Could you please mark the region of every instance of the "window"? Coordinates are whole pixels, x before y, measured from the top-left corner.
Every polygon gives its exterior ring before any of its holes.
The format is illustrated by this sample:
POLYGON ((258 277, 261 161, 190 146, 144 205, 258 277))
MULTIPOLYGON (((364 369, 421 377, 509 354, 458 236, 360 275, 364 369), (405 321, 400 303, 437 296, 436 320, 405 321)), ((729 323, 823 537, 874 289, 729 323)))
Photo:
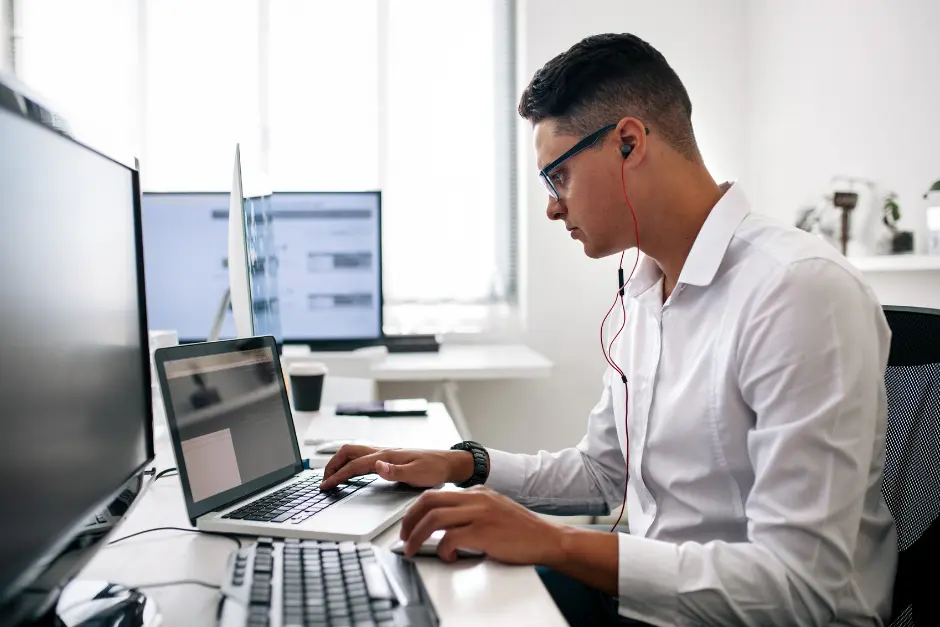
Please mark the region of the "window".
MULTIPOLYGON (((29 0, 15 5, 22 16, 16 67, 22 79, 39 92, 52 96, 72 126, 140 156, 144 189, 158 191, 226 191, 230 186, 234 142, 242 142, 244 159, 264 172, 272 190, 383 190, 384 288, 386 303, 403 311, 433 311, 424 324, 400 320, 404 330, 444 330, 469 311, 485 311, 514 302, 516 296, 514 166, 514 3, 510 0, 443 2, 435 0, 351 0, 327 3, 304 0, 136 0, 29 0)), ((394 310, 385 316, 395 326, 394 310)))

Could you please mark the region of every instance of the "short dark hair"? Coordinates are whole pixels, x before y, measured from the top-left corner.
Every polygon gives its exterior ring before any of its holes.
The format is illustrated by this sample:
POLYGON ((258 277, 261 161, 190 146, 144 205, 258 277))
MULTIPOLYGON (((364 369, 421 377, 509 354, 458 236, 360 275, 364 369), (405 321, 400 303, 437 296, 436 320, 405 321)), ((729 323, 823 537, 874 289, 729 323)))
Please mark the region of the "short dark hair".
POLYGON ((518 108, 519 114, 533 124, 549 118, 556 120, 560 131, 585 135, 627 116, 636 117, 653 130, 659 133, 666 143, 691 160, 700 158, 691 123, 692 105, 686 89, 663 55, 647 42, 632 34, 601 34, 586 38, 551 60, 538 70, 522 94, 518 108))

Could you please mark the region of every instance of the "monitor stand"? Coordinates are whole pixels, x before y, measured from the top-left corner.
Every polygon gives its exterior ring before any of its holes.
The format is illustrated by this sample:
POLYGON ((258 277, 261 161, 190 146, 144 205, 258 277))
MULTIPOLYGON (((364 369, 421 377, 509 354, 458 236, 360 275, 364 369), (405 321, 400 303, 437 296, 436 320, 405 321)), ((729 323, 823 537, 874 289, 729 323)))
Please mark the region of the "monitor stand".
POLYGON ((55 607, 42 619, 32 624, 31 627, 157 627, 163 622, 154 600, 138 590, 103 581, 76 579, 69 583, 60 595, 55 607))

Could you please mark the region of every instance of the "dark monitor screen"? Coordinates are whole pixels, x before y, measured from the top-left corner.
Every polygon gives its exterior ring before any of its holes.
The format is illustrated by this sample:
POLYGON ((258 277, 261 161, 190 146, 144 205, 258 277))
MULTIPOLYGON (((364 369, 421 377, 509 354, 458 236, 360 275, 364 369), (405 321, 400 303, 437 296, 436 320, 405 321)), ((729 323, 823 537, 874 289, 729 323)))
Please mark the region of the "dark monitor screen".
MULTIPOLYGON (((275 192, 270 198, 270 238, 275 248, 269 252, 276 260, 276 298, 279 328, 265 326, 259 333, 269 333, 285 341, 352 340, 375 340, 382 335, 381 194, 377 192, 275 192)), ((151 328, 176 330, 182 341, 203 341, 208 335, 214 315, 227 285, 228 193, 145 193, 143 203, 148 302, 151 328)), ((227 316, 220 338, 236 337, 233 319, 227 316)))
POLYGON ((44 569, 87 522, 87 516, 101 506, 152 458, 152 416, 146 322, 140 276, 137 172, 43 126, 0 107, 0 212, 3 216, 0 249, 0 396, 0 579, 0 606, 14 597, 44 569))

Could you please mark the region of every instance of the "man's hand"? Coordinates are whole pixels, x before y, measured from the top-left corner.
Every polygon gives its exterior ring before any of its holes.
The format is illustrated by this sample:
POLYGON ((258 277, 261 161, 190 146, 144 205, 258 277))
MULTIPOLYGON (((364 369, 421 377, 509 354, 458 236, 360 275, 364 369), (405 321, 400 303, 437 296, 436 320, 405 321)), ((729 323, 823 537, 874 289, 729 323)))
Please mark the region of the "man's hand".
POLYGON ((438 546, 438 554, 444 561, 455 561, 457 547, 482 551, 492 558, 506 563, 530 565, 548 565, 560 563, 564 529, 543 519, 508 498, 483 487, 477 486, 464 491, 437 491, 424 493, 409 510, 402 522, 401 537, 405 542, 405 554, 412 557, 422 544, 435 530, 446 530, 438 546))
POLYGON ((344 445, 327 464, 321 486, 322 490, 330 489, 345 481, 357 476, 374 473, 387 480, 405 483, 415 487, 431 487, 448 482, 460 483, 467 480, 472 476, 474 464, 472 454, 466 451, 431 451, 396 449, 381 449, 358 445, 344 445))

